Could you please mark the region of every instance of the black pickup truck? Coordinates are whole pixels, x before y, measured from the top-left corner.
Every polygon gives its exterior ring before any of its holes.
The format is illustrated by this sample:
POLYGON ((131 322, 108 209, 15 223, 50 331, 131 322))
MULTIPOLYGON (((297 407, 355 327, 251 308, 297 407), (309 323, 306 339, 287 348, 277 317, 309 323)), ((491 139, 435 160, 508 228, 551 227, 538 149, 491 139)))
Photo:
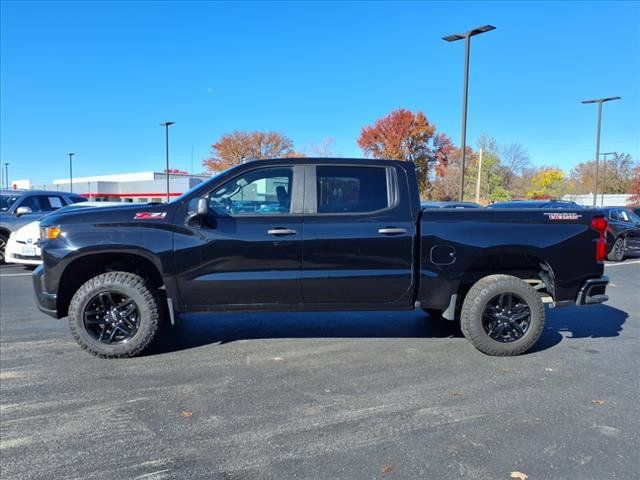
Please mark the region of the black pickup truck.
POLYGON ((432 316, 460 322, 463 333, 479 351, 492 355, 515 355, 527 351, 538 339, 544 327, 545 305, 592 304, 607 300, 602 260, 606 254, 606 221, 599 210, 421 209, 414 164, 400 161, 327 159, 276 159, 248 162, 228 170, 166 204, 81 210, 48 216, 41 223, 43 264, 32 273, 39 309, 59 319, 68 315, 72 334, 83 348, 101 357, 123 357, 138 354, 153 341, 161 322, 175 324, 181 312, 201 311, 400 310, 422 308, 432 316))

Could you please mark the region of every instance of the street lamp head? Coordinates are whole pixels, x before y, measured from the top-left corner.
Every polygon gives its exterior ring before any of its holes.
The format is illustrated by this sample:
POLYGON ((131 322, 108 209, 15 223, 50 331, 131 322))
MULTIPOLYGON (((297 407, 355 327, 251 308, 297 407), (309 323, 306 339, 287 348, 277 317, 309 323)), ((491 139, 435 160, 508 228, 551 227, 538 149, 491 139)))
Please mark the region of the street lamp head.
POLYGON ((622 99, 621 98, 620 96, 615 96, 613 97, 608 97, 596 99, 591 99, 582 101, 581 103, 586 104, 598 103, 602 103, 610 101, 622 99))
POLYGON ((69 156, 73 156, 76 154, 74 153, 68 153, 69 156))
POLYGON ((495 29, 497 27, 495 27, 491 25, 484 25, 484 26, 476 28, 467 33, 471 36, 490 31, 495 29))
POLYGON ((490 25, 486 25, 479 27, 475 28, 465 33, 458 33, 449 35, 441 38, 447 42, 451 42, 463 39, 493 30, 497 27, 490 25))
POLYGON ((450 35, 442 37, 444 41, 451 42, 463 39, 465 38, 465 35, 461 34, 453 34, 451 35, 450 35))
POLYGON ((161 123, 160 126, 167 127, 174 124, 176 122, 168 121, 167 122, 161 123))

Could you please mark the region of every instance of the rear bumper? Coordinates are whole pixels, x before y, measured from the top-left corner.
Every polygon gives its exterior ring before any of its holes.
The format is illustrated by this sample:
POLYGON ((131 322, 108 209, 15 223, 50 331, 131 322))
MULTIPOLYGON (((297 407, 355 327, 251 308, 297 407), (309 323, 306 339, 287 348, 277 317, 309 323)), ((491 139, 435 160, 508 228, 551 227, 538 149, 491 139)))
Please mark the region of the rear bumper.
POLYGON ((32 275, 32 280, 38 308, 41 311, 55 318, 60 318, 57 311, 57 295, 55 294, 46 292, 44 288, 44 268, 41 266, 35 269, 32 275))
POLYGON ((609 281, 608 277, 603 275, 603 276, 596 278, 588 279, 579 290, 576 300, 576 305, 588 305, 600 303, 607 301, 608 297, 605 293, 609 281))

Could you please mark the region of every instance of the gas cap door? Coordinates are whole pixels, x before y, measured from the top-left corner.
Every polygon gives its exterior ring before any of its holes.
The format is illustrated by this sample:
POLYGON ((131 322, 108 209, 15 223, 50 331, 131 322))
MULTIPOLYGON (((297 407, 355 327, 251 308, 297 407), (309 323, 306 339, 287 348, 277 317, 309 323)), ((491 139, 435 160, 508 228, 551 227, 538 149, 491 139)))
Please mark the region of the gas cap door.
POLYGON ((448 265, 453 264, 456 260, 456 251, 454 247, 449 245, 436 245, 431 248, 430 253, 430 260, 432 264, 437 265, 448 265))

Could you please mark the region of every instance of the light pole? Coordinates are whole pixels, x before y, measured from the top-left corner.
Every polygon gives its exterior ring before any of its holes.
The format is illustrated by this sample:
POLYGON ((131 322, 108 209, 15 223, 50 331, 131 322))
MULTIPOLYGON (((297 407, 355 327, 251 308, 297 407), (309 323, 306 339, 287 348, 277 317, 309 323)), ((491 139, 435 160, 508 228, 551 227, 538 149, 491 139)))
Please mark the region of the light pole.
POLYGON ((453 42, 458 40, 465 39, 465 51, 464 82, 463 95, 461 147, 462 151, 461 168, 459 194, 459 200, 463 202, 464 188, 465 160, 466 158, 466 135, 467 113, 468 87, 469 66, 470 44, 470 37, 493 30, 497 27, 487 25, 470 30, 465 33, 452 34, 442 38, 448 42, 453 42))
POLYGON ((170 200, 170 190, 169 167, 169 126, 173 125, 175 122, 167 121, 159 125, 165 127, 165 133, 166 155, 166 200, 168 204, 170 200))
POLYGON ((8 170, 8 166, 11 164, 7 162, 5 162, 5 183, 7 191, 9 188, 9 181, 8 170))
POLYGON ((70 185, 70 191, 72 194, 73 190, 73 185, 72 166, 72 159, 75 154, 76 153, 68 153, 69 159, 69 165, 70 185))
POLYGON ((607 156, 610 155, 614 155, 618 152, 606 152, 599 155, 603 156, 603 169, 602 174, 601 203, 601 207, 603 207, 604 198, 606 182, 606 178, 607 156))
POLYGON ((597 130, 596 143, 595 166, 595 176, 593 198, 593 205, 595 208, 597 201, 597 194, 598 172, 598 164, 599 158, 601 126, 602 108, 603 103, 610 101, 622 99, 618 96, 613 97, 607 97, 603 98, 586 100, 582 101, 583 104, 587 104, 598 103, 598 113, 597 130))

